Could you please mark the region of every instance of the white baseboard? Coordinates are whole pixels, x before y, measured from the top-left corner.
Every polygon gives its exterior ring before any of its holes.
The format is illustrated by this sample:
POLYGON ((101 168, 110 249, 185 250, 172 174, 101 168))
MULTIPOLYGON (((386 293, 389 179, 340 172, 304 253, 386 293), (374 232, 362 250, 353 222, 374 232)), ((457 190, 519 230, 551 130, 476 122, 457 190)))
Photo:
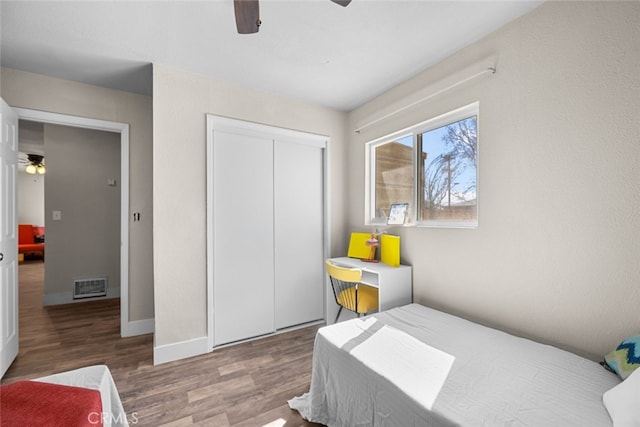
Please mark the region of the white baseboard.
POLYGON ((127 322, 125 326, 121 332, 121 337, 128 337, 147 334, 154 333, 155 331, 155 321, 154 317, 149 319, 146 319, 127 322))
POLYGON ((153 363, 156 365, 182 359, 208 353, 212 350, 208 346, 208 340, 206 336, 194 339, 160 346, 154 344, 154 352, 153 363))
POLYGON ((107 288, 107 296, 73 299, 73 292, 69 291, 68 292, 50 293, 45 293, 43 302, 44 306, 59 305, 64 304, 85 302, 103 299, 120 298, 120 288, 118 287, 116 288, 107 288))

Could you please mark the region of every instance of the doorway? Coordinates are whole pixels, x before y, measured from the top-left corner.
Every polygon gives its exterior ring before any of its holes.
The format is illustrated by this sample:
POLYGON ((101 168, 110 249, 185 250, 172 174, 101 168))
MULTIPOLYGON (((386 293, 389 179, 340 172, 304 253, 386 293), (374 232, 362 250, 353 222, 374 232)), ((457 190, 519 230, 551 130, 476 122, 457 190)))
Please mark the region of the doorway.
POLYGON ((25 120, 77 128, 98 130, 116 133, 120 135, 120 174, 119 178, 120 198, 120 213, 119 217, 120 239, 120 266, 119 270, 120 288, 120 316, 121 336, 128 336, 132 335, 129 329, 129 270, 128 266, 129 258, 129 179, 129 125, 124 123, 112 122, 75 116, 40 111, 20 108, 14 108, 20 120, 25 120))

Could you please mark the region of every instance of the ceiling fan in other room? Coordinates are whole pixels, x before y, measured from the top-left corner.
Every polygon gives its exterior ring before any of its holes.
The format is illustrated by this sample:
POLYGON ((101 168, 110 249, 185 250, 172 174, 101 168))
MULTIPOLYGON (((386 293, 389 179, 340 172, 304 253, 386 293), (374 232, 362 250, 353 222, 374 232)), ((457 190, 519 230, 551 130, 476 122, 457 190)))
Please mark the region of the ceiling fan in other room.
MULTIPOLYGON (((237 30, 239 34, 248 34, 257 33, 261 24, 259 13, 259 0, 234 0, 234 7, 237 30)), ((352 0, 331 0, 331 1, 344 7, 346 7, 352 0)))
POLYGON ((20 153, 19 160, 20 163, 26 165, 25 172, 29 174, 36 175, 34 174, 45 175, 46 171, 44 160, 44 156, 37 154, 28 154, 20 153))

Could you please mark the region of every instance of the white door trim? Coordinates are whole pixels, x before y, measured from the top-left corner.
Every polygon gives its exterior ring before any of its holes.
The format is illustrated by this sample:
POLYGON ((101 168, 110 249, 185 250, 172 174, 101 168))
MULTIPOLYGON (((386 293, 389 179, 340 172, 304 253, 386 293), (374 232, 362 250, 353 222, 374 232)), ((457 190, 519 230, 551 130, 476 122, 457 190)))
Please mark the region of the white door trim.
POLYGON ((121 235, 120 258, 121 322, 121 336, 125 337, 139 334, 138 328, 130 324, 129 319, 129 124, 69 115, 22 108, 13 107, 20 119, 52 124, 121 133, 121 139, 121 214, 120 225, 121 235))

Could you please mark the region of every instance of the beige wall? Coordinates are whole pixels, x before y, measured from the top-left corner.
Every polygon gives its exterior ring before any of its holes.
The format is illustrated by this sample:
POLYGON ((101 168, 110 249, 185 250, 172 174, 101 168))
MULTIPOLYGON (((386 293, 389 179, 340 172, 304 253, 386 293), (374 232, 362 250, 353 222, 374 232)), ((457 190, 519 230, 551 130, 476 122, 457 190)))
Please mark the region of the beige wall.
POLYGON ((1 68, 0 93, 3 99, 11 106, 130 124, 130 179, 129 192, 131 212, 141 212, 141 221, 133 223, 130 219, 129 274, 129 321, 150 319, 154 317, 153 304, 152 238, 152 165, 151 161, 152 145, 152 101, 150 97, 27 73, 11 69, 1 68))
MULTIPOLYGON (((304 103, 300 101, 255 90, 154 63, 153 111, 154 117, 153 183, 154 189, 154 246, 156 346, 163 346, 207 337, 206 286, 206 113, 330 136, 330 181, 333 248, 342 248, 344 243, 343 184, 344 135, 346 114, 304 103)), ((251 260, 247 260, 247 268, 251 268, 251 260)))
POLYGON ((55 125, 44 124, 44 149, 46 154, 47 178, 45 186, 46 232, 45 304, 58 304, 72 302, 74 280, 106 277, 108 282, 108 296, 120 296, 120 186, 107 186, 108 179, 115 179, 117 185, 120 181, 120 134, 109 132, 55 125), (53 220, 52 215, 53 210, 61 212, 61 220, 53 220))
POLYGON ((494 57, 498 73, 438 96, 358 134, 350 132, 349 158, 349 225, 355 229, 363 225, 364 142, 464 105, 479 100, 479 227, 475 229, 408 228, 391 230, 402 235, 402 259, 414 268, 414 300, 529 336, 599 357, 612 349, 623 337, 639 329, 638 312, 640 305, 640 178, 640 119, 640 57, 638 46, 640 39, 640 2, 548 2, 511 24, 440 63, 350 114, 351 130, 393 104, 463 68, 489 57, 494 57))

